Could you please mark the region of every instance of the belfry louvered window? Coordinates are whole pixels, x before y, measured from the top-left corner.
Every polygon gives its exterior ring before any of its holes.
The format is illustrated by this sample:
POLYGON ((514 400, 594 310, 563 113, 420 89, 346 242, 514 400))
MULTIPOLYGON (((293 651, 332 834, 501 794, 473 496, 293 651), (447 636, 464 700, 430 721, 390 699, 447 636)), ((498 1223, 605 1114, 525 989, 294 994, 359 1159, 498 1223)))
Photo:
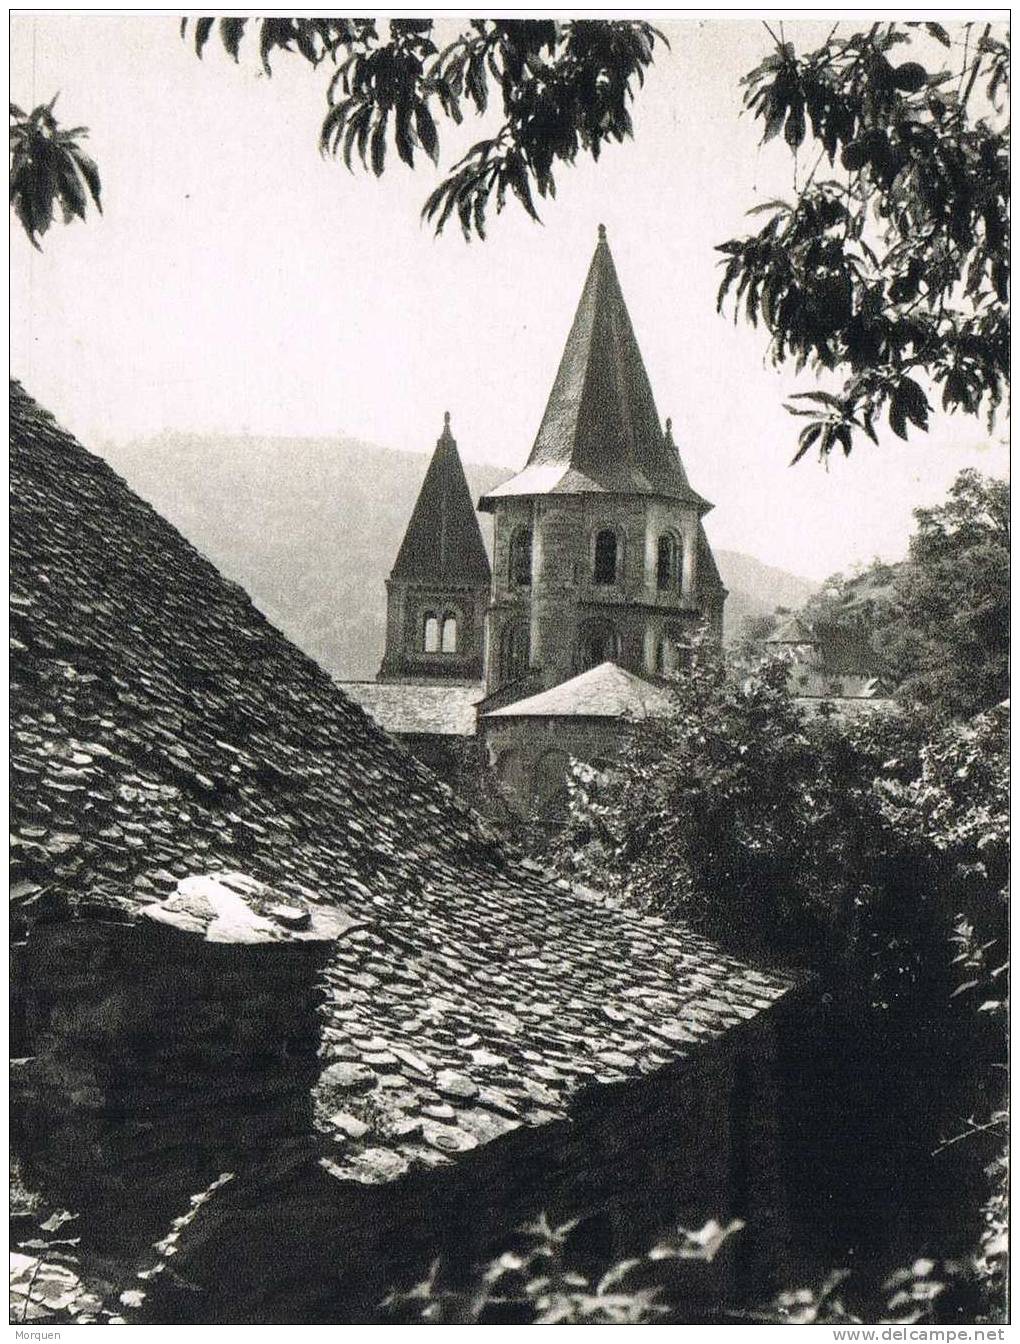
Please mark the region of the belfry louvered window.
POLYGON ((425 615, 424 625, 423 640, 424 652, 429 653, 437 653, 440 649, 440 624, 437 615, 429 613, 425 615))
POLYGON ((445 616, 442 626, 442 635, 441 648, 443 653, 455 653, 457 649, 457 621, 456 616, 450 614, 445 616))

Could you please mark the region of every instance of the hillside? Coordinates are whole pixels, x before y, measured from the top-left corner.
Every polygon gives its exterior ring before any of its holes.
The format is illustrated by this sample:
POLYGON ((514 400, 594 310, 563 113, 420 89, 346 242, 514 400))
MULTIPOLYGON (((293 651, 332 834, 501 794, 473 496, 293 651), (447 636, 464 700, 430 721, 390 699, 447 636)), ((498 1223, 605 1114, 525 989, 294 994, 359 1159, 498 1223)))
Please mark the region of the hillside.
MULTIPOLYGON (((424 454, 404 453, 341 437, 333 439, 165 434, 153 439, 100 446, 98 450, 141 496, 151 503, 230 578, 242 585, 267 617, 331 673, 350 679, 374 677, 381 657, 385 626, 385 580, 398 549, 428 461, 424 454)), ((736 552, 718 551, 716 559, 730 594, 727 604, 727 634, 736 634, 745 615, 770 611, 777 605, 798 607, 818 585, 736 552)), ((510 474, 496 467, 464 462, 469 487, 476 498, 510 474)), ((491 521, 479 515, 486 544, 491 542, 491 521)))

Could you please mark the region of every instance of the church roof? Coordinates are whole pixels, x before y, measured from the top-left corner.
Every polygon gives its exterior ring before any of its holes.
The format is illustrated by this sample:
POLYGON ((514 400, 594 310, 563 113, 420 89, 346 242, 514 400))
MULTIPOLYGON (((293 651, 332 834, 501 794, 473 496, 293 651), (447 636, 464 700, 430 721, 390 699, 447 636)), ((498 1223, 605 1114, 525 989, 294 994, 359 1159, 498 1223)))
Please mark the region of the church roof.
POLYGON ((342 691, 362 706, 382 728, 391 733, 464 737, 474 737, 477 728, 475 707, 485 694, 485 683, 458 684, 375 682, 337 682, 342 691))
POLYGON ((364 925, 338 941, 325 975, 326 1066, 316 1090, 322 1132, 338 1140, 329 1173, 339 1182, 386 1182, 411 1169, 459 1161, 459 1154, 515 1129, 545 1125, 592 1107, 611 1088, 640 1085, 778 1002, 796 982, 786 975, 755 969, 678 923, 611 908, 509 853, 452 790, 388 736, 165 520, 13 383, 11 391, 11 749, 12 911, 22 928, 42 919, 136 918, 190 875, 237 872, 321 907, 355 910, 364 925), (336 1128, 347 1111, 361 1121, 360 1138, 336 1128))
POLYGON ((450 417, 447 411, 442 434, 438 440, 390 577, 396 579, 445 582, 488 583, 491 577, 489 561, 455 441, 450 430, 450 417))
POLYGON ((645 718, 668 713, 673 703, 668 692, 610 661, 606 661, 552 688, 487 713, 486 718, 551 717, 645 718))
POLYGON ((671 436, 664 434, 604 231, 600 224, 597 246, 535 443, 524 470, 483 497, 478 507, 491 510, 494 500, 510 496, 600 492, 654 494, 691 502, 705 513, 711 506, 691 488, 671 436))

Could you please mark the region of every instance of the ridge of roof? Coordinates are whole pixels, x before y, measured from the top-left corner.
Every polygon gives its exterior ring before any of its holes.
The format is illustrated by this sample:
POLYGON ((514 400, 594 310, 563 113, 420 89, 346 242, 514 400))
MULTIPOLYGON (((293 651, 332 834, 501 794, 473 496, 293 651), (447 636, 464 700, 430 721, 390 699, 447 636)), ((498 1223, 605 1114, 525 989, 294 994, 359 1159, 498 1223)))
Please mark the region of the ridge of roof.
POLYGON ((484 718, 553 717, 646 718, 669 713, 674 702, 666 690, 608 660, 553 687, 483 714, 484 718))
POLYGON ((490 510, 495 499, 522 494, 579 493, 649 494, 684 500, 706 512, 712 506, 692 489, 670 433, 664 434, 603 225, 535 442, 523 471, 482 498, 478 507, 490 510))
POLYGON ((450 428, 450 413, 445 412, 443 430, 438 440, 389 578, 418 581, 490 583, 491 569, 456 443, 450 428))
POLYGON ((364 925, 337 942, 324 973, 324 1070, 316 1089, 320 1130, 336 1138, 348 1112, 365 1127, 338 1147, 331 1174, 345 1182, 387 1182, 414 1166, 439 1165, 510 1130, 570 1116, 605 1084, 626 1084, 671 1066, 782 1000, 797 979, 750 965, 682 925, 609 907, 508 852, 464 801, 384 732, 170 525, 12 382, 11 391, 11 912, 22 927, 41 919, 138 918, 190 876, 240 872, 282 894, 364 915, 364 925))

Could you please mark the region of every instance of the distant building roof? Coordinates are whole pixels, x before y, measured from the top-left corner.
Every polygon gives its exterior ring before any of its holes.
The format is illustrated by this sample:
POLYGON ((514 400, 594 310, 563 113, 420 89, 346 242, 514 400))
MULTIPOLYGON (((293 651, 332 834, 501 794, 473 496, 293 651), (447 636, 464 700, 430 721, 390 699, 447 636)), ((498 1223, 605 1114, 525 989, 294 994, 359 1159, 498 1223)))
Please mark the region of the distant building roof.
POLYGON ((484 682, 467 685, 424 683, 385 683, 360 681, 337 683, 341 690, 362 706, 382 728, 394 734, 474 737, 477 727, 475 707, 485 694, 484 682))
POLYGON ((646 718, 667 714, 672 706, 672 698, 666 690, 622 668, 609 660, 552 688, 488 713, 485 718, 552 717, 646 718))
POLYGON ((191 874, 236 872, 312 901, 355 908, 366 924, 338 942, 326 975, 325 1029, 341 1044, 317 1084, 322 1128, 332 1135, 341 1109, 359 1112, 365 1128, 343 1145, 329 1171, 338 1182, 386 1182, 415 1166, 436 1165, 521 1126, 539 1126, 598 1105, 601 1087, 641 1082, 777 1003, 796 982, 788 976, 752 968, 680 924, 608 908, 507 853, 465 802, 388 736, 161 517, 12 383, 11 392, 11 748, 12 910, 20 923, 104 915, 129 921, 191 874))
POLYGON ((765 643, 771 645, 791 644, 796 645, 812 645, 816 642, 810 629, 795 615, 790 615, 783 620, 772 634, 767 637, 765 643))
POLYGON ((712 506, 691 488, 670 433, 665 436, 602 225, 597 246, 535 443, 524 470, 483 497, 478 507, 491 510, 494 500, 511 496, 597 492, 655 494, 690 502, 704 513, 712 506))
POLYGON ((491 571, 473 502, 446 413, 443 430, 428 468, 390 577, 396 579, 440 582, 489 583, 491 571))

